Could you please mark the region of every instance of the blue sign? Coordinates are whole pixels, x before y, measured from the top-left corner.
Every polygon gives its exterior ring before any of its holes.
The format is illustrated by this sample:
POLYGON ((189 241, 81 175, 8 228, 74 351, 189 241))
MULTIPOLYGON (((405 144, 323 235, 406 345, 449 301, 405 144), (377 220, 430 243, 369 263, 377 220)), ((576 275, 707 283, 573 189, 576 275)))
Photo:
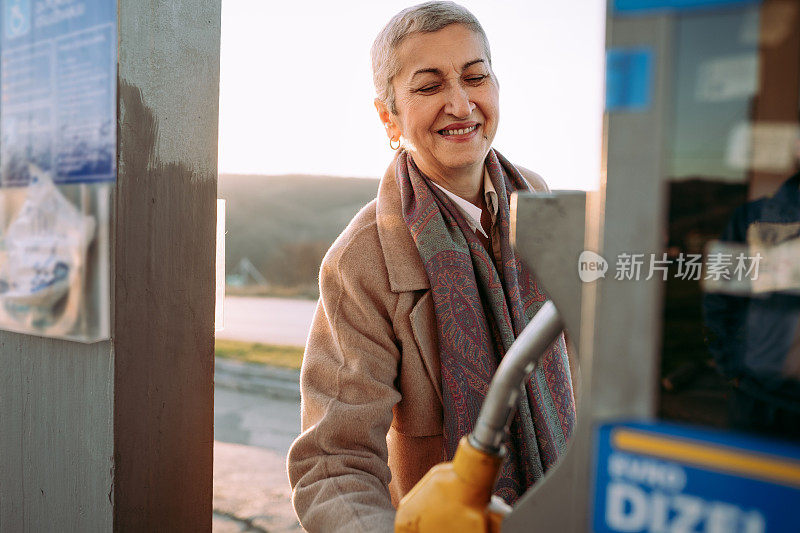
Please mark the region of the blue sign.
POLYGON ((593 532, 696 532, 769 533, 800 531, 800 447, 758 438, 662 423, 625 423, 604 425, 598 429, 596 440, 594 502, 592 528, 593 532))
POLYGON ((116 0, 0 0, 2 21, 0 48, 0 186, 23 186, 30 181, 29 165, 33 164, 51 175, 55 183, 61 184, 112 181, 116 176, 116 73, 117 55, 116 0))
POLYGON ((608 49, 606 57, 606 111, 644 111, 648 109, 651 103, 651 96, 653 81, 653 52, 650 48, 620 49, 608 49))
POLYGON ((668 11, 678 11, 691 10, 701 8, 706 8, 736 6, 740 6, 758 4, 762 0, 614 0, 613 4, 615 13, 634 13, 668 11))

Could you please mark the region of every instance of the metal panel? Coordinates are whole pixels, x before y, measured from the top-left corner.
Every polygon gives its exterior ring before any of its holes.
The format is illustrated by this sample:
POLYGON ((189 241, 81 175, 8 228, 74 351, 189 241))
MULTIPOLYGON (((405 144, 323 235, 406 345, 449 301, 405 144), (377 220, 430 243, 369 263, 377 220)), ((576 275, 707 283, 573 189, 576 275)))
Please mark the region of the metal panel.
POLYGON ((585 225, 586 193, 557 191, 549 194, 516 193, 511 200, 512 223, 511 234, 512 242, 522 258, 534 272, 545 291, 555 304, 569 333, 571 342, 576 346, 580 345, 581 296, 582 287, 577 274, 579 256, 585 245, 585 225), (553 253, 539 253, 543 249, 553 253))
MULTIPOLYGON (((591 213, 586 213, 587 201, 585 193, 556 192, 550 195, 516 195, 512 201, 514 215, 513 236, 515 246, 563 317, 572 353, 581 342, 582 290, 578 276, 578 259, 584 247, 586 222, 594 220, 591 213)), ((537 524, 536 531, 583 531, 581 516, 586 515, 587 501, 580 497, 587 470, 591 436, 588 405, 583 399, 588 397, 588 381, 582 377, 588 364, 578 352, 578 368, 573 370, 577 411, 577 422, 570 440, 571 444, 556 468, 552 470, 517 502, 513 512, 504 522, 503 531, 529 531, 531 522, 537 524), (564 499, 563 494, 570 494, 570 498, 564 499)))

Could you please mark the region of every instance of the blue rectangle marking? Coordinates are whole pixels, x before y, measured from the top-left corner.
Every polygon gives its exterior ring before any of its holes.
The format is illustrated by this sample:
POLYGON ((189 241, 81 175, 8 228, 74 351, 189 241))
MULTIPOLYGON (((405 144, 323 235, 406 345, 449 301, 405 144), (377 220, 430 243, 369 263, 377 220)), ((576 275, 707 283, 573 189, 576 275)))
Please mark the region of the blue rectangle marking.
POLYGON ((645 111, 650 107, 653 81, 653 52, 650 48, 620 49, 608 49, 606 56, 606 111, 645 111))
POLYGON ((614 0, 614 11, 618 13, 633 13, 653 11, 679 11, 706 8, 740 6, 758 4, 762 0, 614 0))

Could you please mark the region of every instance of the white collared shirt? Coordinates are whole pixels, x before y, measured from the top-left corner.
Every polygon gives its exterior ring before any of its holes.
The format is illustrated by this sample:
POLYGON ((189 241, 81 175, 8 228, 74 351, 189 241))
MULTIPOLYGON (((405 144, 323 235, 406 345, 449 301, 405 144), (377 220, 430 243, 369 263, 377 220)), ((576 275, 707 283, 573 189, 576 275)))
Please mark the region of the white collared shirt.
MULTIPOLYGON (((464 217, 468 225, 473 232, 480 232, 485 238, 489 238, 481 224, 482 209, 468 201, 460 197, 434 182, 431 182, 447 195, 464 217)), ((494 226, 498 208, 497 199, 497 194, 489 176, 488 169, 484 168, 484 181, 483 185, 486 205, 491 215, 492 222, 492 226, 494 226)))

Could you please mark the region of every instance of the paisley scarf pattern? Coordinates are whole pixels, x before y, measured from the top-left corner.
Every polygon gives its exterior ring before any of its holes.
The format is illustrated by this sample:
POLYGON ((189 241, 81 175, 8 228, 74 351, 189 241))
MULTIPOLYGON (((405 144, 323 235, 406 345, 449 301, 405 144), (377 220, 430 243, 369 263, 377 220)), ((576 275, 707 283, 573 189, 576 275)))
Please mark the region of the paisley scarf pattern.
MULTIPOLYGON (((515 339, 546 300, 532 276, 513 251, 509 237, 510 224, 509 201, 512 191, 530 189, 522 176, 501 154, 491 149, 486 160, 486 167, 498 196, 497 223, 501 242, 501 262, 497 265, 451 200, 421 173, 408 153, 401 151, 396 160, 396 178, 400 189, 403 216, 422 259, 430 283, 438 327, 444 410, 444 437, 446 458, 451 461, 460 439, 472 431, 492 379, 500 361, 515 339)), ((511 505, 556 462, 565 449, 575 423, 575 406, 563 333, 549 348, 526 385, 527 395, 522 395, 505 444, 507 452, 494 492, 511 505)))

